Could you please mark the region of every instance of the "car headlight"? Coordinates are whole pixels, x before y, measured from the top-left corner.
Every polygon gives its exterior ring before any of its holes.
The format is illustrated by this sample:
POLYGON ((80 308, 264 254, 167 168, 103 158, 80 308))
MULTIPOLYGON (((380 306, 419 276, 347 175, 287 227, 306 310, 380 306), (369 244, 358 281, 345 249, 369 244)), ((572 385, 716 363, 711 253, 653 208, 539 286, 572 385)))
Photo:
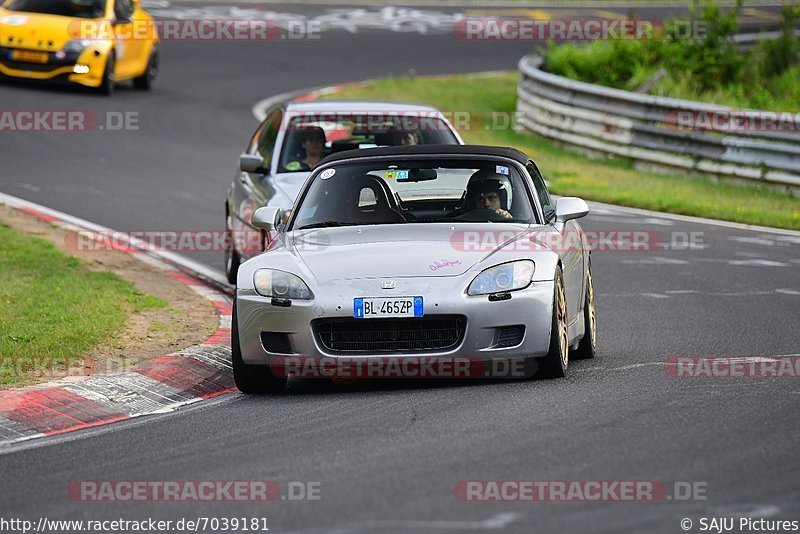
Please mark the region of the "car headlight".
POLYGON ((256 292, 261 296, 289 299, 310 300, 313 296, 308 286, 298 276, 282 271, 270 269, 258 269, 254 275, 254 284, 256 292))
POLYGON ((474 280, 469 284, 468 291, 468 295, 480 295, 517 290, 526 288, 531 282, 534 271, 534 263, 530 260, 520 260, 499 265, 486 269, 476 276, 474 280))
POLYGON ((89 39, 75 39, 67 42, 61 50, 64 54, 71 53, 76 53, 80 54, 86 48, 91 45, 93 41, 89 39))

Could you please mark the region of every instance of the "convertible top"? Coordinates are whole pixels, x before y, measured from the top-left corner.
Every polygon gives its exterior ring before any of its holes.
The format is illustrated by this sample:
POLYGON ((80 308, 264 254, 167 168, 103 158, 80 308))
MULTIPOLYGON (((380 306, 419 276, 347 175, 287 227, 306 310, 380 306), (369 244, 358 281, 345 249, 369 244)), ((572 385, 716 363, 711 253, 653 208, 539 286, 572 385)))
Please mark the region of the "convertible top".
POLYGON ((352 159, 366 159, 374 157, 380 157, 428 155, 440 155, 444 156, 457 155, 483 155, 509 158, 525 165, 531 158, 517 149, 506 147, 471 145, 440 145, 429 144, 425 145, 415 145, 393 146, 343 151, 332 154, 320 161, 318 167, 334 162, 352 159))

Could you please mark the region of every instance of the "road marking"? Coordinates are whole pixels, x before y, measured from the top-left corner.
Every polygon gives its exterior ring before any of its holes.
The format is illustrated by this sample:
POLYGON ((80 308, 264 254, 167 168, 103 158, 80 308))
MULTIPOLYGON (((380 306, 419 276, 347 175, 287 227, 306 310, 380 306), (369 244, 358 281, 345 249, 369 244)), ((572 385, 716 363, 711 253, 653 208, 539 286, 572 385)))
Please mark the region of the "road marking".
POLYGON ((621 263, 628 264, 657 265, 683 265, 688 264, 688 261, 672 258, 663 257, 655 256, 651 258, 635 259, 627 259, 621 260, 621 263))
MULTIPOLYGON (((696 362, 680 362, 659 361, 657 362, 648 362, 632 364, 615 367, 593 366, 576 369, 572 369, 569 373, 582 372, 592 372, 600 370, 607 371, 622 371, 656 366, 663 367, 667 366, 671 367, 675 367, 679 365, 696 365, 696 362)), ((788 358, 800 356, 797 354, 786 354, 788 355, 764 356, 753 356, 731 357, 720 356, 716 357, 705 357, 708 361, 713 362, 718 361, 730 364, 765 363, 777 361, 781 358, 788 358)))
POLYGON ((787 267, 788 264, 781 262, 763 259, 749 259, 747 260, 734 260, 728 261, 728 265, 739 266, 753 266, 776 267, 787 267))
POLYGON ((17 183, 16 185, 21 188, 29 190, 37 193, 41 191, 41 188, 27 183, 17 183))
POLYGON ((728 240, 740 243, 761 245, 772 246, 779 244, 775 239, 768 236, 758 237, 729 236, 728 240))
POLYGON ((593 206, 597 206, 612 212, 623 212, 637 214, 647 215, 697 224, 714 226, 767 233, 789 236, 800 239, 800 231, 752 225, 700 217, 675 214, 625 206, 621 206, 592 201, 587 201, 590 207, 590 214, 594 211, 593 206))
POLYGON ((523 517, 521 513, 511 512, 503 512, 483 520, 473 521, 443 520, 373 520, 347 524, 334 527, 327 527, 315 529, 298 531, 293 532, 308 532, 349 533, 356 531, 389 529, 396 530, 401 529, 406 531, 413 530, 429 531, 434 530, 496 530, 505 528, 523 517))
POLYGON ((780 507, 772 505, 748 504, 739 504, 735 505, 720 506, 711 508, 708 515, 716 517, 720 517, 724 516, 737 518, 742 517, 746 518, 751 517, 765 518, 769 517, 776 516, 782 511, 780 507))
POLYGON ((267 10, 262 7, 248 7, 225 5, 211 5, 191 6, 177 5, 179 6, 153 7, 148 10, 154 17, 164 19, 193 20, 209 19, 224 20, 267 20, 283 29, 292 29, 292 25, 303 24, 313 24, 322 32, 334 30, 343 30, 354 34, 362 30, 376 30, 400 33, 441 34, 452 32, 457 23, 467 19, 467 15, 463 13, 449 13, 421 8, 391 6, 375 7, 333 7, 318 15, 310 16, 282 11, 267 10))
POLYGON ((776 289, 775 292, 780 294, 793 295, 800 295, 800 290, 782 288, 780 289, 776 289))

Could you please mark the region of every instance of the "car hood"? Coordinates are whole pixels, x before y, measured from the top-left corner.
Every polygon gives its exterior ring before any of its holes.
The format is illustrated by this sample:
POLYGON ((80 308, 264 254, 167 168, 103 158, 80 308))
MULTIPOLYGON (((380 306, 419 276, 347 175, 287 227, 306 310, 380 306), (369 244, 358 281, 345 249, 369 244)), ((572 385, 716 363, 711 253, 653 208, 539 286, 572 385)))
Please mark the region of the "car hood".
POLYGON ((53 15, 0 10, 0 39, 5 45, 11 39, 15 47, 53 52, 61 49, 72 37, 79 30, 81 21, 94 21, 94 19, 73 18, 53 15))
POLYGON ((530 224, 493 223, 487 224, 458 224, 437 223, 433 224, 406 224, 327 228, 291 232, 286 235, 285 247, 302 260, 317 280, 327 280, 396 277, 443 277, 460 276, 485 258, 530 229, 530 224), (474 246, 480 241, 481 246, 474 246))

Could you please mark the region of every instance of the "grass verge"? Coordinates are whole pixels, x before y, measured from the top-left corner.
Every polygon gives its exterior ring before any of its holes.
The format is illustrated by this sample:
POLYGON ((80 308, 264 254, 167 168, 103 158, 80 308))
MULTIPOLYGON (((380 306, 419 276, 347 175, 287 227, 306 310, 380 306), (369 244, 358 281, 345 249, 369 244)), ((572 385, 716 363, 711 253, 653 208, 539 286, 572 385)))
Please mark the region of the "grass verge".
POLYGON ((715 183, 707 179, 644 172, 634 169, 632 161, 624 158, 597 160, 558 146, 547 139, 536 135, 516 132, 508 125, 508 118, 515 112, 516 103, 517 73, 505 73, 432 77, 383 78, 367 84, 351 84, 327 98, 362 99, 417 102, 433 105, 456 119, 465 111, 470 114, 469 129, 459 129, 466 143, 508 146, 518 148, 532 157, 540 167, 555 194, 581 197, 602 202, 695 216, 699 216, 751 224, 800 230, 800 199, 760 187, 715 183))
POLYGON ((93 271, 83 262, 56 249, 50 241, 17 232, 7 225, 0 222, 0 312, 0 384, 8 386, 23 386, 34 382, 32 377, 41 366, 57 366, 64 369, 81 364, 85 356, 94 348, 110 340, 125 329, 130 314, 167 307, 164 300, 141 292, 131 283, 123 280, 113 273, 93 271))

